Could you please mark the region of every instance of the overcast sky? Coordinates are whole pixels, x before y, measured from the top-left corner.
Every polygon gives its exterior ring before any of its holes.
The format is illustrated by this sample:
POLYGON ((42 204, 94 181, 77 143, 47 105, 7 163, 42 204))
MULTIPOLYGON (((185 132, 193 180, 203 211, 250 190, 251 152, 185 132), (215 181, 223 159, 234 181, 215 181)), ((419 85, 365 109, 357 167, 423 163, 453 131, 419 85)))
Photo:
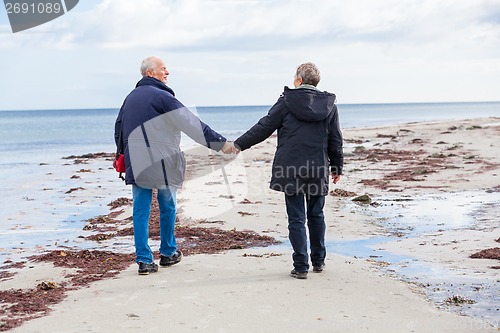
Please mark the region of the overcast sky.
POLYGON ((277 100, 285 85, 291 86, 296 65, 310 60, 317 64, 323 77, 318 87, 336 94, 339 103, 386 103, 409 102, 500 101, 500 0, 364 0, 82 0, 73 10, 51 22, 13 35, 4 6, 0 10, 0 110, 24 109, 99 108, 118 108, 140 77, 139 68, 142 59, 153 54, 164 59, 170 72, 169 83, 183 104, 201 106, 224 105, 271 105, 277 100))

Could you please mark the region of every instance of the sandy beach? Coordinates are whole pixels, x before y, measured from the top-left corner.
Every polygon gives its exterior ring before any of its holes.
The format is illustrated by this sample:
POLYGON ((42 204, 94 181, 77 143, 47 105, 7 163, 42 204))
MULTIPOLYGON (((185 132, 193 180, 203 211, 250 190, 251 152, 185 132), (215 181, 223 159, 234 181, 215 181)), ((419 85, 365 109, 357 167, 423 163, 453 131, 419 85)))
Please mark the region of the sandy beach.
MULTIPOLYGON (((325 271, 318 274, 310 272, 307 280, 296 280, 289 276, 292 264, 283 194, 268 189, 276 138, 272 138, 236 156, 228 157, 198 149, 186 150, 189 180, 178 194, 179 217, 177 238, 185 256, 181 263, 148 276, 139 276, 132 256, 133 246, 130 230, 131 205, 123 198, 108 214, 82 230, 86 246, 103 254, 85 252, 86 257, 73 255, 84 248, 57 247, 44 260, 5 263, 0 268, 0 331, 19 332, 301 332, 499 332, 500 232, 500 159, 499 152, 500 117, 460 121, 445 121, 372 128, 344 129, 345 172, 340 182, 333 186, 325 207, 328 249, 325 271), (16 294, 37 303, 48 303, 48 309, 26 304, 12 308, 16 294), (476 259, 469 256, 491 248, 495 259, 476 259), (97 270, 87 272, 77 265, 90 265, 97 270), (108 275, 99 275, 102 261, 108 275), (65 268, 57 259, 75 264, 65 268), (352 201, 366 194, 365 201, 352 201)), ((99 172, 101 186, 92 186, 92 173, 83 175, 80 186, 93 188, 82 195, 95 196, 109 182, 119 182, 113 169, 99 172)), ((110 156, 101 156, 84 167, 91 169, 98 163, 109 162, 110 156)))

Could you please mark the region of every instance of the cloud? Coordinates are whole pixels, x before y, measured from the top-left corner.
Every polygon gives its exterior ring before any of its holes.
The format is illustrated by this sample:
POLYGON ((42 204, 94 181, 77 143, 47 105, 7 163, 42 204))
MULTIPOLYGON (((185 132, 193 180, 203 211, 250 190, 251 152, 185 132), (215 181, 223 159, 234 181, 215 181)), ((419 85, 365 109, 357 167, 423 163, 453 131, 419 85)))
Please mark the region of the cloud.
POLYGON ((282 86, 291 83, 294 67, 305 60, 317 63, 322 73, 321 89, 335 91, 341 103, 358 102, 449 101, 458 100, 498 100, 500 64, 500 4, 498 0, 463 1, 459 0, 352 0, 347 2, 338 0, 88 0, 67 15, 34 29, 16 34, 0 31, 0 51, 6 59, 0 69, 10 79, 0 84, 7 98, 2 99, 0 108, 21 108, 21 99, 10 97, 18 94, 15 81, 37 96, 39 101, 25 99, 22 108, 32 104, 49 106, 57 102, 61 107, 100 106, 118 106, 138 77, 139 61, 150 55, 164 56, 171 73, 170 81, 184 103, 202 105, 273 104, 282 86), (59 85, 70 77, 72 84, 59 85), (21 80, 30 77, 28 84, 21 80), (35 76, 29 68, 36 68, 35 76))
POLYGON ((258 0, 253 1, 231 0, 141 0, 104 0, 96 6, 83 13, 58 20, 40 29, 48 35, 42 40, 30 33, 17 39, 19 43, 35 42, 52 47, 93 47, 125 49, 156 46, 160 48, 172 50, 207 49, 250 49, 289 48, 334 43, 344 44, 361 43, 377 44, 390 43, 408 44, 413 43, 428 44, 473 41, 498 41, 500 28, 498 17, 500 6, 498 2, 486 0, 471 2, 444 0, 414 0, 406 1, 388 0, 378 1, 352 0, 348 2, 327 0, 297 0, 293 1, 277 0, 272 1, 258 0))

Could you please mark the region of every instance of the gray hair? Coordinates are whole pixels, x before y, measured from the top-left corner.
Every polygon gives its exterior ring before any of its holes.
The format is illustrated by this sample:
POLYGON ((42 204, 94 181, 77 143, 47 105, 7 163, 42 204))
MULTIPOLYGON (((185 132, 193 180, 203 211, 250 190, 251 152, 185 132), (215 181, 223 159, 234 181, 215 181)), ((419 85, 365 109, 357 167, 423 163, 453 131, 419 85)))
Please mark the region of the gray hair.
POLYGON ((143 77, 147 76, 147 71, 149 70, 153 71, 156 64, 155 61, 158 58, 156 57, 152 56, 143 60, 140 69, 141 74, 143 77))
POLYGON ((321 77, 320 76, 320 72, 316 65, 310 62, 307 62, 302 64, 298 66, 296 72, 296 76, 302 78, 302 84, 307 84, 315 86, 317 86, 320 81, 321 77))

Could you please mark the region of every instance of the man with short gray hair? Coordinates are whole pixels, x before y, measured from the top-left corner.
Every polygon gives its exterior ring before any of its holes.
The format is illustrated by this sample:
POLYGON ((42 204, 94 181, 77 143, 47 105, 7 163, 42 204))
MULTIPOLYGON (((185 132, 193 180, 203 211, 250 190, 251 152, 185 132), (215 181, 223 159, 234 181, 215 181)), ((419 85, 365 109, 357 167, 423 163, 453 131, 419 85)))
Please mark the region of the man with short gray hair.
POLYGON ((174 232, 174 226, 176 218, 176 190, 181 187, 184 180, 186 163, 183 153, 180 148, 181 132, 185 133, 196 142, 213 150, 228 153, 236 153, 234 146, 228 143, 224 137, 205 124, 176 98, 173 90, 166 85, 169 73, 163 60, 157 57, 150 57, 143 60, 140 69, 142 79, 137 83, 136 88, 125 98, 115 123, 115 140, 118 147, 122 146, 126 164, 125 180, 126 184, 132 185, 134 239, 139 275, 146 275, 158 271, 158 265, 154 263, 153 253, 148 244, 149 232, 149 221, 153 189, 157 189, 157 196, 160 212, 160 266, 171 266, 181 261, 182 253, 177 248, 174 232))
POLYGON ((261 118, 256 124, 234 142, 235 147, 243 151, 266 139, 277 130, 278 136, 277 148, 273 162, 270 188, 274 190, 284 192, 288 220, 289 238, 293 248, 293 264, 294 268, 291 272, 292 277, 306 280, 309 268, 309 260, 307 244, 306 221, 309 232, 310 257, 314 272, 319 273, 323 271, 326 257, 325 238, 326 228, 323 211, 326 196, 329 190, 328 179, 331 173, 334 185, 339 181, 343 166, 342 135, 340 129, 335 95, 321 90, 316 87, 320 80, 320 72, 313 63, 308 62, 298 66, 294 78, 294 89, 285 87, 283 93, 265 117, 261 118))

